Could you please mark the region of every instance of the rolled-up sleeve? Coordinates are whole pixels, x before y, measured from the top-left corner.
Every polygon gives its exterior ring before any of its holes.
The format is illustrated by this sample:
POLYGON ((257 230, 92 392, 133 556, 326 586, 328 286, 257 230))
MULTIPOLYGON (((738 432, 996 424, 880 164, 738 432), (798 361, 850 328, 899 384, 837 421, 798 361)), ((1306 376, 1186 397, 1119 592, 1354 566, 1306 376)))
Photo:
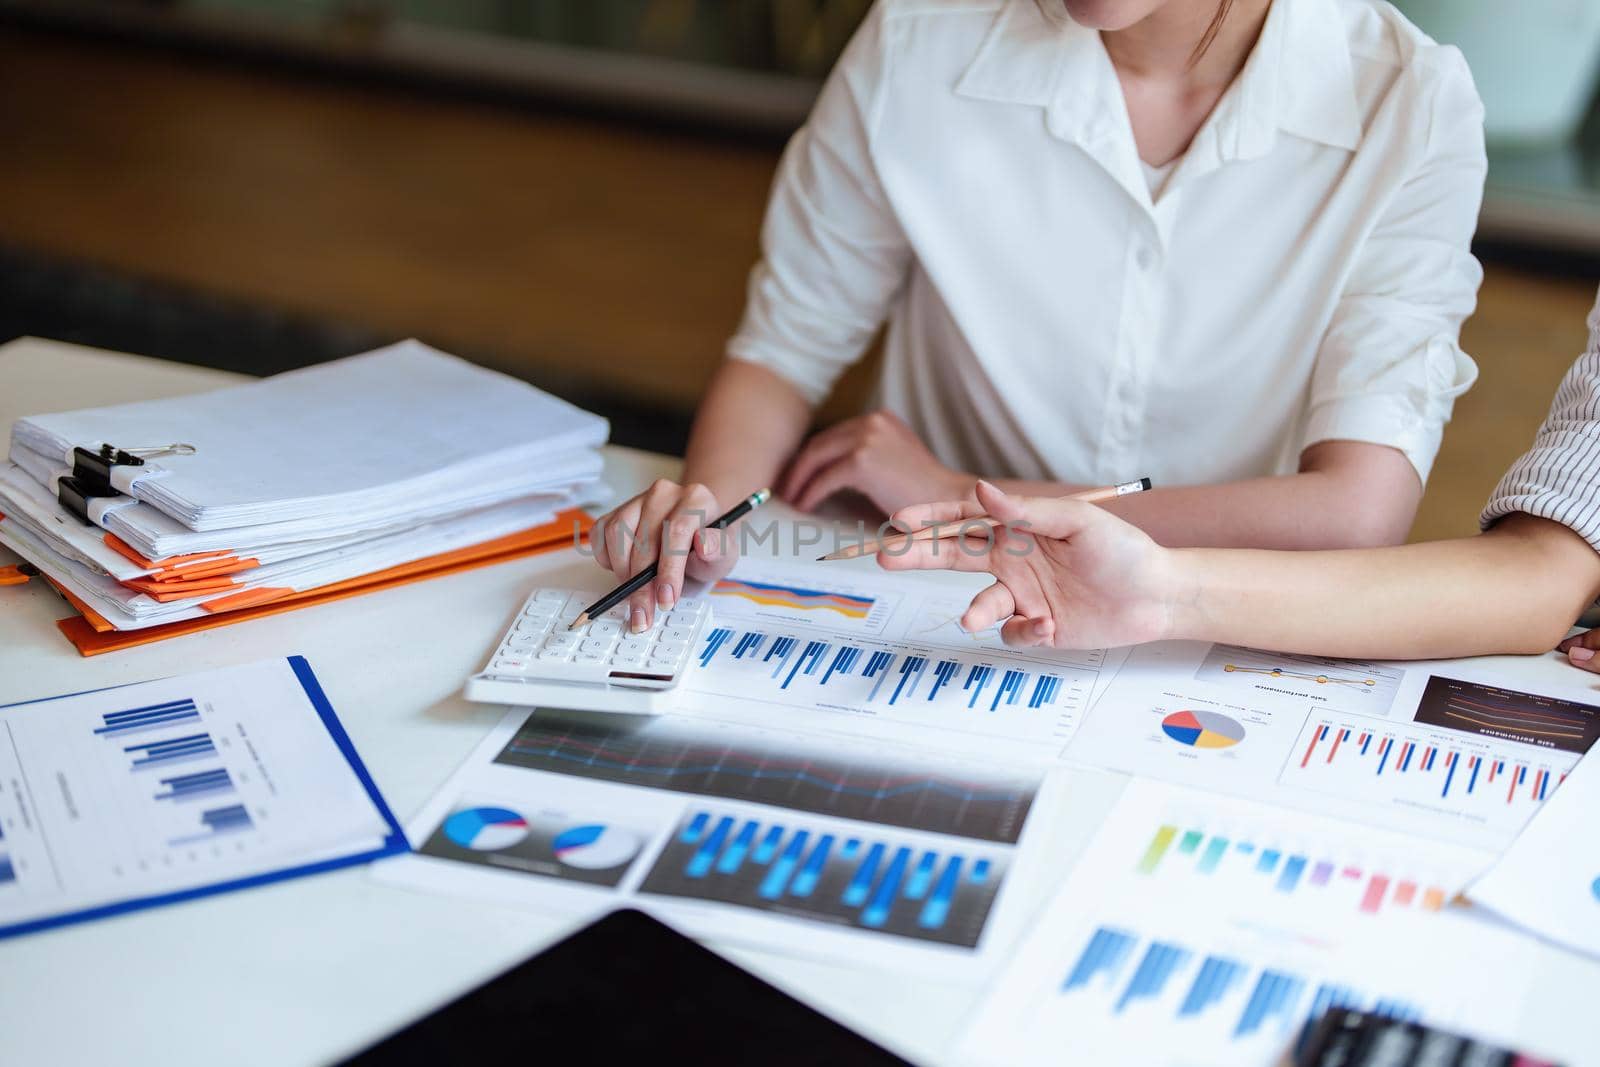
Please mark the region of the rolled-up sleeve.
POLYGON ((1587 351, 1569 370, 1558 389, 1550 411, 1528 452, 1518 459, 1497 485, 1479 520, 1485 530, 1507 515, 1523 513, 1557 522, 1570 528, 1600 552, 1600 302, 1590 317, 1590 338, 1587 351))
POLYGON ((762 259, 752 271, 743 321, 727 348, 731 357, 766 366, 793 384, 813 406, 823 400, 840 374, 862 355, 904 281, 912 253, 885 196, 872 159, 871 138, 876 106, 889 65, 887 33, 882 16, 876 8, 857 32, 827 80, 806 124, 790 141, 777 171, 762 231, 762 259))
POLYGON ((1302 449, 1322 441, 1348 440, 1388 445, 1403 452, 1425 484, 1455 400, 1475 382, 1478 368, 1459 346, 1460 327, 1473 310, 1483 273, 1470 251, 1486 173, 1482 106, 1464 62, 1454 49, 1439 49, 1430 58, 1434 80, 1425 149, 1408 178, 1399 186, 1362 248, 1321 345, 1312 381, 1302 449))

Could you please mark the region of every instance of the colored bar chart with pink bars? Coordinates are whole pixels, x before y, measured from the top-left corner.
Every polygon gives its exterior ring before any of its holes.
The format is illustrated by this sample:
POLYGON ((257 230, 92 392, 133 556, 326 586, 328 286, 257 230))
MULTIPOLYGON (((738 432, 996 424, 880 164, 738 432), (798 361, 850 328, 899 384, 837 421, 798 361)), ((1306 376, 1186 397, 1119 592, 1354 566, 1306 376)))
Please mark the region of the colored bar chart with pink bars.
POLYGON ((1349 864, 1310 853, 1165 823, 1156 828, 1135 867, 1139 874, 1154 877, 1181 875, 1213 877, 1221 872, 1232 877, 1236 887, 1242 878, 1254 878, 1262 891, 1277 894, 1323 894, 1353 886, 1359 890, 1356 907, 1362 912, 1375 915, 1387 909, 1441 910, 1449 897, 1445 889, 1364 865, 1349 864))

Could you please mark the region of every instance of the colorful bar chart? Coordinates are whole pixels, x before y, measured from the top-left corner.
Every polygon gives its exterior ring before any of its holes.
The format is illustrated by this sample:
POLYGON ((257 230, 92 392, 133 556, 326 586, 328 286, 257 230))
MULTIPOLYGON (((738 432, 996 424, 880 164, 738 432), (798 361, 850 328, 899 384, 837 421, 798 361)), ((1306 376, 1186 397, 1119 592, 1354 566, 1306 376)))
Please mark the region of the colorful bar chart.
POLYGON ((1511 831, 1517 829, 1565 778, 1576 761, 1576 755, 1558 748, 1536 747, 1517 740, 1494 739, 1479 732, 1417 725, 1398 727, 1354 719, 1311 716, 1279 778, 1286 785, 1336 793, 1354 800, 1468 814, 1511 831))
POLYGON ((659 719, 639 723, 549 718, 531 715, 496 758, 498 763, 574 776, 720 798, 753 801, 846 818, 1005 843, 1016 842, 1038 786, 1038 773, 1006 768, 987 769, 915 754, 892 757, 865 749, 834 746, 812 739, 659 719))
POLYGON ((1359 1008, 1401 1018, 1420 1018, 1420 1008, 1403 998, 1367 994, 1346 984, 1322 980, 1287 968, 1259 964, 1221 952, 1203 952, 1169 939, 1147 938, 1125 927, 1097 926, 1071 964, 1059 989, 1064 1007, 1090 1015, 1115 1016, 1137 1014, 1142 1024, 1207 1025, 1210 1034, 1219 1022, 1226 1021, 1225 1033, 1233 1041, 1288 1040, 1308 1021, 1334 1006, 1359 1008))
POLYGON ((185 698, 162 703, 107 713, 102 716, 103 725, 94 729, 95 734, 109 737, 126 735, 144 731, 181 725, 187 723, 200 721, 200 713, 193 699, 185 698))
POLYGON ((1365 863, 1347 863, 1331 856, 1286 849, 1225 835, 1163 823, 1154 830, 1135 867, 1139 875, 1153 877, 1186 875, 1207 878, 1232 877, 1235 890, 1245 879, 1253 879, 1260 892, 1279 895, 1302 894, 1322 899, 1304 902, 1319 907, 1353 901, 1362 913, 1376 914, 1389 907, 1438 912, 1449 896, 1444 888, 1394 876, 1391 872, 1371 869, 1365 863))
POLYGON ((980 850, 948 850, 861 832, 845 823, 838 826, 802 825, 802 820, 773 820, 732 812, 700 808, 685 816, 642 885, 641 892, 711 900, 757 909, 812 917, 861 929, 971 948, 977 945, 1004 872, 1001 854, 980 850))

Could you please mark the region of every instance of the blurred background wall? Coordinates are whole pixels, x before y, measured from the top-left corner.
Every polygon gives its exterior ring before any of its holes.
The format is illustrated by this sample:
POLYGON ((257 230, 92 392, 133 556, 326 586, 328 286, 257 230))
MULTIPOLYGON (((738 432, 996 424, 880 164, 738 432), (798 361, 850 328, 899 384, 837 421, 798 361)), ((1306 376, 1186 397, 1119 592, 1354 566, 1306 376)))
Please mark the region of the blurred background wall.
MULTIPOLYGON (((28 333, 265 374, 411 336, 519 375, 612 417, 618 442, 677 451, 694 405, 738 318, 772 168, 869 0, 0 0, 0 341, 28 333)), ((1404 0, 1401 6, 1429 32, 1464 48, 1485 97, 1493 152, 1479 247, 1488 275, 1464 344, 1483 366, 1480 385, 1458 404, 1415 536, 1470 532, 1483 497, 1531 436, 1562 372, 1584 345, 1584 321, 1600 277, 1600 119, 1593 104, 1600 56, 1600 4, 1592 0, 1404 0)), ((870 358, 841 385, 822 419, 859 411, 872 378, 870 358)))

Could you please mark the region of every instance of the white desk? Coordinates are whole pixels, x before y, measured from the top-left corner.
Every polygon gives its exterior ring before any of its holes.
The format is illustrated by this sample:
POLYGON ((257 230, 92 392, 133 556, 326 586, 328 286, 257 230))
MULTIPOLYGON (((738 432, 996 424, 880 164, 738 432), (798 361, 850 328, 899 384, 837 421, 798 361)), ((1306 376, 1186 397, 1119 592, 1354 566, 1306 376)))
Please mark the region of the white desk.
MULTIPOLYGON (((0 1059, 21 1065, 316 1065, 347 1054, 452 997, 566 932, 566 925, 534 912, 481 906, 380 886, 357 868, 0 943, 0 1059)), ((69 611, 42 581, 0 590, 0 703, 299 653, 308 657, 383 793, 403 821, 413 815, 500 716, 499 708, 465 703, 458 695, 463 679, 481 665, 528 586, 563 582, 563 570, 593 565, 564 554, 513 562, 92 659, 81 659, 52 624, 69 611)), ((959 989, 749 951, 730 951, 742 963, 846 1023, 920 1062, 941 1061, 975 995, 959 989)), ((200 391, 238 380, 236 375, 31 339, 0 346, 0 442, 22 414, 200 391)), ((1581 1062, 1600 1062, 1600 1038, 1583 1033, 1600 970, 1552 951, 1526 1035, 1533 1049, 1581 1062)), ((1122 788, 1116 776, 1082 773, 1072 781, 1067 801, 1075 815, 1057 843, 1061 870, 1066 870, 1122 788)), ((624 494, 678 468, 675 459, 609 447, 606 477, 624 494)), ((1569 668, 1547 658, 1498 660, 1494 666, 1528 678, 1576 679, 1569 668)))

